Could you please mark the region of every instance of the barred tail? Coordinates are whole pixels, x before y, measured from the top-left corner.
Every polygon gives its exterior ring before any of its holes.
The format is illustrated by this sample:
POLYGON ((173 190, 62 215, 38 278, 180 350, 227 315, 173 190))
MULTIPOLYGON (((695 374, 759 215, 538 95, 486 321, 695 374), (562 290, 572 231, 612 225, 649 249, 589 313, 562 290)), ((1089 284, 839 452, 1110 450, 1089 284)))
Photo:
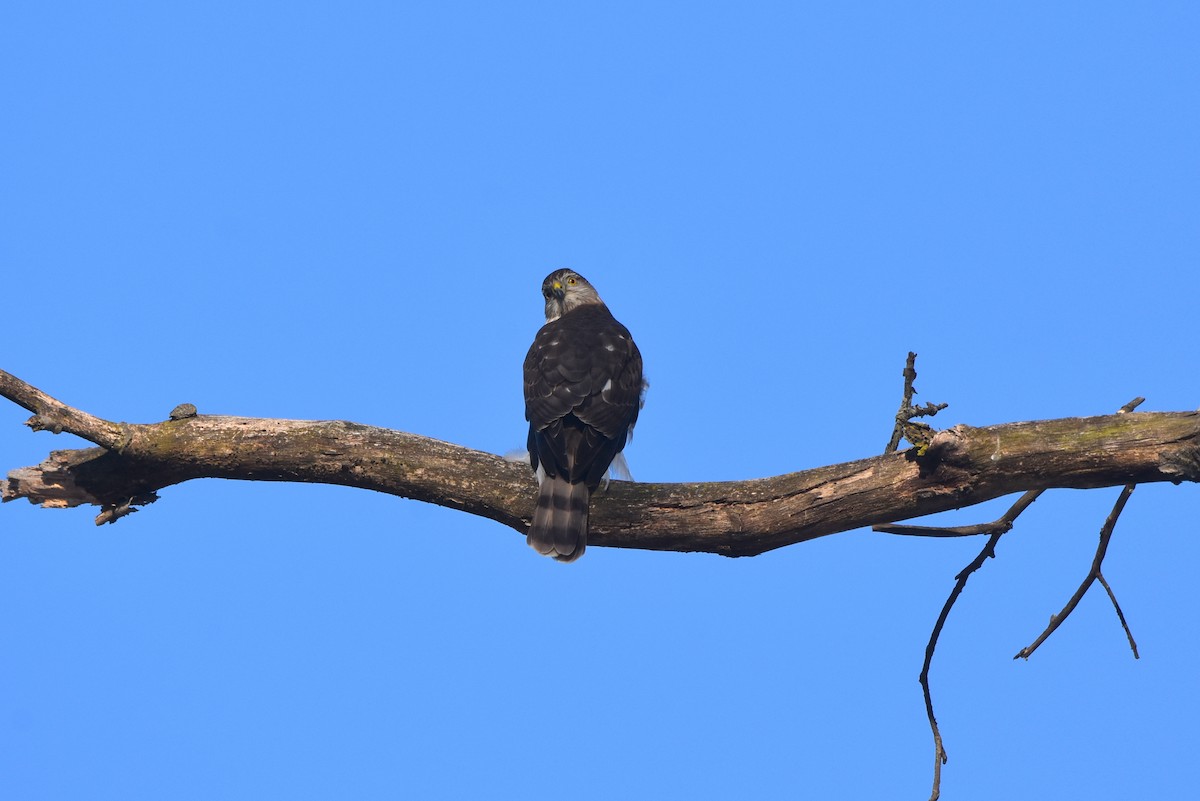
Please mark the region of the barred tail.
POLYGON ((590 493, 586 483, 570 483, 565 478, 548 476, 543 479, 531 527, 527 536, 527 543, 541 554, 551 556, 558 561, 573 562, 585 552, 588 524, 588 508, 590 493))

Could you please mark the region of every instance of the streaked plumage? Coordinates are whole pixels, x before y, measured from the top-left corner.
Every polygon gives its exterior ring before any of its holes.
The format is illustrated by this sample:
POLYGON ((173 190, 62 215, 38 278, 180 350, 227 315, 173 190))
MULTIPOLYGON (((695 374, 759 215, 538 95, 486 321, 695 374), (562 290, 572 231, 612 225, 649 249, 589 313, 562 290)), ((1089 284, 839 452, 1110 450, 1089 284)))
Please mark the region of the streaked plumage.
POLYGON ((524 388, 530 459, 540 481, 539 496, 527 542, 540 553, 568 563, 580 557, 586 547, 589 498, 625 445, 639 412, 644 385, 641 356, 628 330, 614 318, 592 286, 572 270, 557 270, 543 281, 547 323, 539 330, 524 362, 524 388))

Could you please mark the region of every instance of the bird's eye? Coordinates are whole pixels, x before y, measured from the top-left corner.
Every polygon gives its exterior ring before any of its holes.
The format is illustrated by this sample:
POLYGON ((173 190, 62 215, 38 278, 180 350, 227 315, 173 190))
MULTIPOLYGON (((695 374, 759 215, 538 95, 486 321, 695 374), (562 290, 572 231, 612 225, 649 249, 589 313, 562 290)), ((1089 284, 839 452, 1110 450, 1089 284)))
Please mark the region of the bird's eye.
POLYGON ((570 285, 575 285, 577 280, 573 277, 568 277, 567 280, 567 284, 570 285))

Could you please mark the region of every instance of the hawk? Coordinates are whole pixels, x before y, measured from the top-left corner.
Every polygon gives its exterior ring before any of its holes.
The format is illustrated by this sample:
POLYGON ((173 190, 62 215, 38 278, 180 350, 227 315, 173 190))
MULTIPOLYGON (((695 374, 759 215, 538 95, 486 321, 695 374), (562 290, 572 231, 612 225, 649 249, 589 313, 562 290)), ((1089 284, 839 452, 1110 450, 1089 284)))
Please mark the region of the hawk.
POLYGON ((539 552, 566 563, 578 559, 586 548, 589 499, 626 443, 641 408, 644 385, 641 355, 628 330, 614 318, 592 285, 575 271, 564 269, 551 273, 542 284, 547 322, 538 332, 524 362, 524 394, 529 425, 528 446, 531 464, 539 477, 540 493, 526 542, 539 552))

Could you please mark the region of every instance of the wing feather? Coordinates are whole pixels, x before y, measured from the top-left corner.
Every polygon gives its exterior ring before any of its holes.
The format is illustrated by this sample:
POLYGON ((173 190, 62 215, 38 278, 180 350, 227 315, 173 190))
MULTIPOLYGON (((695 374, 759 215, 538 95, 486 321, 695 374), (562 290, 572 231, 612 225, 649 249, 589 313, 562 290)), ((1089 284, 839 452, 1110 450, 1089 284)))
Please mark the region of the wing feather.
POLYGON ((579 307, 546 324, 536 336, 524 363, 524 384, 527 419, 530 423, 529 448, 535 470, 540 464, 549 476, 563 475, 571 483, 583 481, 593 490, 627 441, 630 429, 637 420, 644 385, 641 356, 627 329, 617 321, 602 304, 591 304, 579 307))

